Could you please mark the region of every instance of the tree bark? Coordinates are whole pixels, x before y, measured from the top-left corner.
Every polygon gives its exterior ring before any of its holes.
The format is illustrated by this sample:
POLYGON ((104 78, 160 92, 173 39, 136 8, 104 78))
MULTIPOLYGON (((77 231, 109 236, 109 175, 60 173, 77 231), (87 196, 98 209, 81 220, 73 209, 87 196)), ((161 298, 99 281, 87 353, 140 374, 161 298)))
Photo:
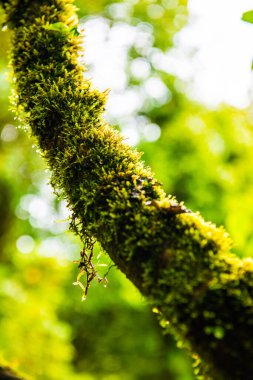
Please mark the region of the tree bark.
POLYGON ((77 20, 71 0, 0 0, 6 12, 6 23, 13 31, 12 63, 16 88, 16 102, 20 113, 36 138, 43 155, 52 171, 52 183, 57 192, 66 198, 72 211, 72 226, 82 239, 88 241, 93 237, 97 239, 119 268, 137 287, 155 308, 167 329, 173 332, 181 346, 185 347, 196 360, 196 376, 200 379, 231 380, 251 380, 253 371, 253 259, 240 260, 230 252, 230 241, 225 231, 202 219, 200 215, 189 211, 172 197, 167 197, 150 170, 140 160, 140 154, 124 143, 122 137, 102 120, 106 98, 106 94, 93 89, 90 82, 84 78, 83 68, 79 63, 81 37, 77 35, 77 20))

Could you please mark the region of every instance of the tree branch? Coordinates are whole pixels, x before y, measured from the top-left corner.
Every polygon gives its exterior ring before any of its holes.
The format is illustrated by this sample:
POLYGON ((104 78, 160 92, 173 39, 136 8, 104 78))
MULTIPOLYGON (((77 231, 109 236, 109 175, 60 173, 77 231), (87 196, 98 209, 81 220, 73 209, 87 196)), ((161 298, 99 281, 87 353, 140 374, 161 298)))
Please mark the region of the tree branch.
POLYGON ((13 30, 13 44, 12 61, 17 92, 16 102, 35 136, 46 160, 52 171, 52 184, 67 200, 73 214, 72 225, 83 240, 95 237, 117 265, 155 307, 167 328, 172 330, 179 342, 191 352, 198 362, 200 357, 204 365, 199 379, 232 380, 249 380, 253 371, 253 263, 251 259, 240 260, 229 252, 230 241, 224 230, 204 221, 199 215, 188 211, 172 197, 167 197, 150 170, 140 160, 140 154, 124 143, 121 136, 103 121, 102 115, 106 98, 106 94, 93 89, 90 82, 85 79, 79 61, 81 37, 76 34, 77 21, 71 0, 42 0, 34 1, 0 0, 6 11, 6 22, 13 30))

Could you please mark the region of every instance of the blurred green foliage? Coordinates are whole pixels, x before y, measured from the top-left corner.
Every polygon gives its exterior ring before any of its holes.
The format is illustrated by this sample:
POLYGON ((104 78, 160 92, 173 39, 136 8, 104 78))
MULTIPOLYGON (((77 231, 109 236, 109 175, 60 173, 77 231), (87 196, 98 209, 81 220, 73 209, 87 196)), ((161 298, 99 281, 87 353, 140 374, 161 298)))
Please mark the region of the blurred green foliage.
MULTIPOLYGON (((193 380, 190 359, 176 347, 172 337, 162 334, 155 317, 137 291, 114 267, 110 270, 107 289, 100 284, 93 284, 86 302, 81 303, 81 289, 72 285, 79 271, 74 261, 79 258, 80 244, 67 230, 67 215, 64 203, 53 196, 48 183, 49 176, 33 140, 21 129, 9 109, 10 81, 10 70, 8 66, 8 47, 10 43, 10 32, 0 33, 0 198, 1 219, 0 226, 0 357, 32 379, 55 380, 63 379, 84 380, 143 380, 150 379, 193 380)), ((138 131, 140 140, 139 148, 144 151, 144 158, 164 185, 167 192, 175 195, 194 211, 199 210, 204 217, 226 227, 235 243, 235 250, 240 256, 251 255, 253 240, 252 228, 253 212, 252 192, 253 182, 252 167, 253 155, 252 114, 250 109, 240 110, 224 105, 216 110, 210 110, 185 97, 183 84, 157 66, 154 56, 164 55, 173 44, 173 37, 187 22, 186 0, 164 0, 86 1, 78 0, 79 18, 85 23, 91 16, 102 17, 109 21, 111 27, 117 23, 127 23, 135 27, 143 24, 150 33, 149 47, 133 45, 128 48, 127 87, 137 91, 143 87, 144 79, 135 77, 129 68, 136 58, 144 60, 150 65, 150 75, 163 83, 168 95, 161 98, 145 98, 143 106, 134 116, 138 122, 142 118, 161 129, 161 137, 151 142, 144 138, 145 134, 140 127, 138 131)), ((102 276, 107 269, 99 266, 99 262, 111 264, 103 252, 102 257, 97 259, 98 269, 102 276)), ((96 246, 96 255, 101 255, 100 248, 96 246)), ((118 123, 121 128, 120 117, 118 123)))
POLYGON ((251 10, 252 11, 248 11, 244 13, 243 12, 242 19, 242 20, 246 22, 253 23, 253 11, 251 10))

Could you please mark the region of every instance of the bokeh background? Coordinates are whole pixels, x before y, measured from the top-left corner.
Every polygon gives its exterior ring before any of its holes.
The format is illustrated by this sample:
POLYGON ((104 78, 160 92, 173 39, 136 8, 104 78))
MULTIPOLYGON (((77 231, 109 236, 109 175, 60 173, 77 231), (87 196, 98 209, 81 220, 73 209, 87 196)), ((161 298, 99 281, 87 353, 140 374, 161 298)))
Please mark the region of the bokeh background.
MULTIPOLYGON (((198 17, 196 10, 210 6, 214 3, 225 4, 232 9, 236 2, 230 0, 208 1, 164 0, 126 0, 122 1, 100 0, 80 0, 76 2, 82 27, 85 31, 85 53, 84 60, 87 65, 87 75, 101 89, 112 88, 105 116, 107 120, 123 133, 127 142, 135 145, 144 152, 143 157, 167 191, 186 203, 187 207, 202 214, 206 219, 225 226, 234 241, 234 252, 241 257, 253 255, 253 173, 253 113, 251 105, 250 86, 252 80, 249 61, 253 55, 252 45, 244 40, 253 36, 253 26, 246 26, 240 19, 240 12, 230 12, 236 25, 228 18, 229 8, 222 14, 209 11, 198 17), (237 25, 242 34, 237 33, 232 45, 227 42, 232 35, 226 27, 230 23, 233 31, 237 25), (203 37, 198 25, 202 23, 202 28, 210 22, 209 37, 203 37), (229 36, 217 50, 223 35, 217 24, 223 25, 223 32, 229 36), (232 55, 226 66, 223 62, 231 49, 232 55), (232 63, 240 56, 242 65, 232 63), (209 61, 209 72, 204 63, 209 61), (245 56, 239 49, 244 46, 245 56), (223 74, 218 70, 224 65, 223 74)), ((109 271, 107 287, 94 282, 89 292, 87 300, 82 302, 82 289, 74 285, 78 272, 77 263, 81 246, 77 238, 68 231, 68 212, 65 202, 56 198, 49 183, 50 173, 44 164, 34 141, 26 127, 20 125, 10 108, 9 99, 11 92, 11 72, 8 63, 11 34, 8 30, 0 33, 0 266, 0 360, 21 371, 29 379, 54 380, 191 380, 195 378, 190 359, 176 344, 172 336, 165 335, 150 306, 122 274, 114 268, 109 271)), ((100 247, 96 245, 95 260, 99 273, 103 276, 111 262, 100 247)))

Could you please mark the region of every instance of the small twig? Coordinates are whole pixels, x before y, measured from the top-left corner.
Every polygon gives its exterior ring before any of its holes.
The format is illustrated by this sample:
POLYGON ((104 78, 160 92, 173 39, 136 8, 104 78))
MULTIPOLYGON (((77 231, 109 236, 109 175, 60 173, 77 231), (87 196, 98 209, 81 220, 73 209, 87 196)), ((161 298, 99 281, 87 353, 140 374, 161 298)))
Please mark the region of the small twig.
POLYGON ((112 267, 116 265, 110 265, 110 266, 102 278, 100 275, 99 275, 92 261, 94 253, 93 249, 94 245, 94 242, 89 241, 88 245, 86 241, 86 244, 89 251, 88 253, 85 249, 85 248, 81 251, 80 256, 80 260, 74 261, 75 262, 79 264, 78 267, 80 270, 78 274, 77 278, 73 285, 79 285, 83 291, 82 301, 86 300, 88 291, 92 281, 96 278, 98 282, 98 283, 105 282, 105 288, 108 282, 108 281, 106 277, 109 273, 112 267), (86 285, 83 284, 80 280, 85 274, 86 276, 86 285))

